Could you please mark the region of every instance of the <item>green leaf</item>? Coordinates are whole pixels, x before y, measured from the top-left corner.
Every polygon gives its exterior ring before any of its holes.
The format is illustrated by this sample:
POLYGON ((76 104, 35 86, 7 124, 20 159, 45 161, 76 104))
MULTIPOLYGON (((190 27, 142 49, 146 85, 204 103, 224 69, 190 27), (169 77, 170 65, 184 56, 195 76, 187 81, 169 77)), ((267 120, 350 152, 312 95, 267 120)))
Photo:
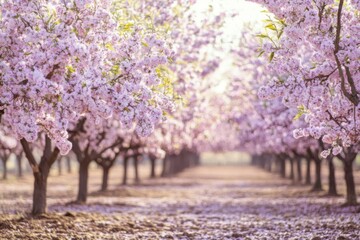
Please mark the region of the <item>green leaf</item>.
POLYGON ((277 31, 277 29, 275 25, 276 24, 271 23, 267 25, 264 27, 274 31, 277 31))
POLYGON ((108 50, 114 51, 115 50, 112 44, 110 43, 106 43, 105 46, 108 50))
POLYGON ((268 38, 268 35, 262 34, 257 34, 256 37, 263 38, 268 38))
POLYGON ((274 57, 274 55, 276 53, 272 52, 271 52, 269 58, 270 63, 273 59, 274 57))
POLYGON ((297 107, 298 111, 298 113, 294 116, 293 120, 297 120, 301 118, 305 113, 308 113, 308 111, 305 107, 304 105, 301 105, 297 107))
POLYGON ((263 49, 262 51, 260 51, 257 57, 261 57, 265 52, 263 49))
POLYGON ((67 66, 66 67, 67 70, 70 74, 75 72, 75 70, 71 65, 69 65, 67 66))
POLYGON ((120 66, 118 65, 113 65, 111 69, 111 72, 115 75, 119 75, 121 71, 120 66))

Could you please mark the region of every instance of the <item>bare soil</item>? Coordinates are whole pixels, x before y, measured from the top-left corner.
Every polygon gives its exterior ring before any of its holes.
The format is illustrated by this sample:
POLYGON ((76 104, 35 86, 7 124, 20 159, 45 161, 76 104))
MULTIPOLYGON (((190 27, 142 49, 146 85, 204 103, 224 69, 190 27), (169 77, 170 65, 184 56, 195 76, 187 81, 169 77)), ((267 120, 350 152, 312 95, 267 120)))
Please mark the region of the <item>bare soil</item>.
MULTIPOLYGON (((203 166, 188 170, 177 177, 151 180, 147 178, 149 169, 142 166, 141 173, 143 179, 140 185, 121 186, 121 170, 118 166, 112 170, 109 183, 110 189, 105 192, 99 192, 101 176, 101 169, 93 168, 90 173, 90 197, 87 205, 77 205, 70 202, 75 199, 78 178, 76 173, 59 176, 55 173, 49 178, 48 197, 49 213, 35 218, 30 217, 27 212, 31 210, 32 186, 32 176, 28 175, 21 179, 12 179, 0 182, 0 239, 8 240, 17 239, 123 239, 273 239, 360 239, 360 218, 359 207, 343 207, 344 196, 332 198, 324 196, 325 192, 309 193, 310 187, 292 183, 288 180, 280 179, 277 175, 263 171, 251 166, 203 166)), ((338 177, 339 191, 344 194, 344 183, 340 172, 338 177)), ((360 183, 360 172, 355 172, 356 182, 360 183)))

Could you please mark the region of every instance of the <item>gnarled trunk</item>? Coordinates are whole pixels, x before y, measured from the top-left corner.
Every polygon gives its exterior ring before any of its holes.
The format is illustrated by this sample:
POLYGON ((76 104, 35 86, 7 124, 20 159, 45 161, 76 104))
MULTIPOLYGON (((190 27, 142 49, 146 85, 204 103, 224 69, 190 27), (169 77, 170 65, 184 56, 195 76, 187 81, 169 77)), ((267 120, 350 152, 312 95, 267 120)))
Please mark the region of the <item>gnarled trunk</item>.
POLYGON ((51 148, 51 142, 50 138, 46 135, 45 138, 45 146, 43 152, 43 156, 41 157, 40 164, 37 163, 32 152, 28 143, 24 138, 20 140, 22 146, 26 157, 28 160, 33 172, 34 177, 34 181, 33 202, 32 215, 38 215, 42 214, 46 212, 46 206, 47 180, 51 166, 56 160, 60 151, 56 146, 52 151, 51 148))

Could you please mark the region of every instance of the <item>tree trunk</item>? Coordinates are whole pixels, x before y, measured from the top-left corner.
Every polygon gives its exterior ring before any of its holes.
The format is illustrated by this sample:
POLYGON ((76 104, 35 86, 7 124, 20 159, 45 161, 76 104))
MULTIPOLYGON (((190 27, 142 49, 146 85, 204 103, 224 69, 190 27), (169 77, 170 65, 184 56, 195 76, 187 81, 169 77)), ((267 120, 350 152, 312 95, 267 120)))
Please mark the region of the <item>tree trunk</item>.
POLYGON ((355 158, 353 159, 346 159, 343 161, 345 177, 346 187, 346 205, 357 205, 357 198, 355 188, 355 184, 353 174, 353 163, 355 158))
POLYGON ((167 174, 168 158, 167 160, 168 156, 167 155, 163 158, 162 165, 162 170, 161 177, 165 177, 167 174))
POLYGON ((307 167, 306 165, 306 179, 305 184, 310 185, 311 183, 311 160, 312 159, 308 158, 306 160, 307 167))
POLYGON ((280 174, 282 178, 285 178, 286 176, 286 163, 285 159, 281 158, 280 161, 280 174))
POLYGON ((71 161, 70 157, 66 157, 67 165, 67 172, 70 173, 72 172, 71 165, 71 161))
POLYGON ((77 198, 77 202, 81 204, 84 203, 86 203, 88 191, 88 173, 90 162, 89 160, 85 159, 83 159, 79 164, 79 186, 77 198))
POLYGON ((251 165, 256 166, 257 164, 257 155, 251 155, 251 165))
POLYGON ((103 173, 102 182, 101 191, 106 191, 108 186, 109 170, 111 169, 108 167, 103 167, 103 173))
POLYGON ((16 158, 17 164, 18 173, 18 177, 23 177, 22 164, 22 158, 21 156, 17 156, 16 158))
POLYGON ((167 168, 168 172, 167 170, 167 176, 171 176, 175 174, 176 164, 176 156, 174 155, 169 155, 168 159, 167 160, 168 170, 167 168))
POLYGON ((290 178, 293 182, 295 180, 294 167, 294 159, 292 158, 290 158, 290 178))
POLYGON ((328 180, 329 178, 329 184, 328 195, 331 196, 337 196, 336 182, 335 175, 335 169, 333 161, 333 157, 329 157, 328 159, 329 175, 328 180))
POLYGON ((270 156, 266 161, 266 169, 268 172, 272 172, 272 159, 270 156))
POLYGON ((201 157, 199 153, 196 153, 196 159, 195 157, 196 166, 200 165, 201 163, 201 157))
POLYGON ((3 167, 3 175, 2 179, 5 180, 7 179, 7 159, 3 158, 5 159, 2 159, 3 167))
POLYGON ((274 172, 275 173, 280 173, 280 162, 279 158, 275 156, 274 159, 274 170, 273 168, 274 172))
POLYGON ((27 141, 23 137, 20 141, 24 151, 26 157, 32 169, 34 177, 34 185, 33 200, 33 204, 32 215, 38 215, 46 212, 46 198, 47 184, 47 180, 49 173, 49 171, 52 165, 56 160, 60 151, 56 146, 52 151, 51 148, 51 141, 49 137, 45 134, 45 146, 43 152, 43 156, 41 157, 40 164, 37 163, 27 141))
POLYGON ((58 175, 61 176, 62 174, 62 158, 59 158, 57 162, 58 168, 58 175))
POLYGON ((123 179, 122 184, 125 185, 127 184, 127 175, 128 163, 128 159, 129 161, 128 157, 124 157, 123 160, 123 179))
POLYGON ((296 160, 297 166, 297 181, 300 182, 302 181, 302 160, 299 156, 296 160))
POLYGON ((49 170, 50 168, 46 166, 42 166, 39 170, 38 172, 34 172, 34 183, 33 202, 32 215, 36 216, 47 212, 47 203, 46 199, 47 191, 47 182, 49 170))
POLYGON ((154 157, 150 157, 151 169, 150 178, 155 178, 156 176, 155 172, 156 162, 155 163, 156 159, 154 157))
POLYGON ((138 156, 134 156, 133 158, 134 168, 135 178, 135 182, 136 184, 140 182, 138 170, 138 164, 139 158, 138 156))
POLYGON ((312 191, 322 191, 321 173, 321 160, 319 159, 314 159, 315 165, 315 182, 313 186, 312 191))

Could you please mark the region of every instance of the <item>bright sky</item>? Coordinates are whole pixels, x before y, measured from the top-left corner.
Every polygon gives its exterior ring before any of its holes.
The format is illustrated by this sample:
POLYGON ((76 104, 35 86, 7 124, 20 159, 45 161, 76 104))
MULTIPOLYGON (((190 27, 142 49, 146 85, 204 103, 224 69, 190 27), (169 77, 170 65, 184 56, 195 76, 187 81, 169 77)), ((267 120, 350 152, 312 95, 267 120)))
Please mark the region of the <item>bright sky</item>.
POLYGON ((196 8, 200 10, 198 11, 203 11, 207 12, 207 9, 208 11, 210 5, 212 5, 215 12, 218 9, 226 9, 230 11, 237 11, 241 15, 244 20, 249 20, 250 15, 251 16, 255 18, 261 19, 261 17, 259 16, 255 16, 263 9, 257 4, 249 1, 241 0, 197 0, 196 4, 196 8))
MULTIPOLYGON (((228 44, 229 47, 234 44, 237 46, 243 26, 248 23, 260 23, 266 18, 266 14, 262 12, 263 8, 259 5, 248 1, 242 0, 197 0, 195 8, 198 13, 200 19, 206 18, 210 15, 214 14, 215 15, 222 12, 233 13, 237 13, 237 16, 232 18, 228 18, 225 23, 224 30, 224 38, 226 42, 221 45, 228 44), (212 9, 211 13, 208 10, 212 9)), ((226 75, 228 68, 232 66, 231 64, 231 60, 229 57, 228 62, 223 62, 219 70, 213 77, 219 79, 218 83, 214 89, 215 91, 220 93, 224 91, 229 80, 226 75)), ((258 26, 262 26, 262 24, 258 24, 258 26)))
POLYGON ((209 16, 209 9, 211 8, 215 14, 224 11, 224 10, 229 13, 236 13, 239 15, 236 17, 231 19, 226 22, 226 32, 229 34, 235 34, 240 32, 240 30, 245 23, 254 22, 259 22, 267 16, 260 11, 265 10, 261 6, 255 3, 243 0, 198 0, 195 7, 199 13, 199 16, 209 16))

